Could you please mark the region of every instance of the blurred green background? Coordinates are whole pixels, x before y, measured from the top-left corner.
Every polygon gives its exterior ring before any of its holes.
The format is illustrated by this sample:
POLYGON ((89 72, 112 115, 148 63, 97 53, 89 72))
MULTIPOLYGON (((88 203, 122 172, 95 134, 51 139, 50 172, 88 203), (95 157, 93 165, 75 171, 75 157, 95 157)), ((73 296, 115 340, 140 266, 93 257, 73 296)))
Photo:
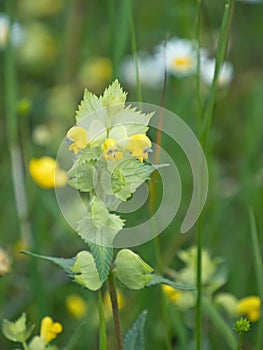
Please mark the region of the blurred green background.
MULTIPOLYGON (((44 0, 40 1, 21 0, 13 2, 13 21, 18 25, 16 32, 18 43, 13 43, 15 66, 17 101, 16 109, 17 121, 17 144, 22 163, 20 169, 24 174, 29 214, 19 222, 13 190, 6 105, 7 79, 5 57, 7 48, 3 38, 0 50, 1 69, 0 74, 0 128, 1 178, 0 244, 8 253, 12 261, 10 273, 0 278, 0 317, 14 319, 25 310, 30 320, 38 325, 42 316, 47 314, 63 323, 64 331, 56 343, 61 347, 65 346, 76 328, 84 320, 77 320, 70 315, 65 305, 65 298, 72 293, 77 293, 87 301, 87 323, 80 331, 80 338, 74 349, 98 349, 96 294, 81 289, 70 282, 60 270, 48 263, 21 256, 18 252, 23 246, 21 242, 21 225, 31 225, 32 240, 30 250, 45 255, 67 257, 73 256, 85 246, 64 220, 56 201, 54 191, 43 189, 33 182, 28 170, 29 161, 33 157, 50 156, 55 158, 59 146, 67 131, 74 123, 75 112, 85 87, 98 94, 117 77, 128 93, 128 101, 137 101, 136 88, 128 85, 121 73, 121 65, 125 57, 132 54, 129 14, 131 10, 135 28, 138 51, 153 53, 154 47, 164 40, 166 36, 194 39, 196 30, 195 13, 195 2, 190 0, 172 1, 126 1, 44 0)), ((263 3, 236 2, 227 56, 234 68, 233 79, 228 86, 217 91, 212 128, 209 137, 208 158, 210 182, 209 193, 204 214, 204 245, 213 255, 222 257, 228 276, 227 283, 220 290, 233 293, 238 298, 251 294, 257 294, 251 235, 248 216, 248 207, 252 205, 260 234, 263 222, 262 213, 263 155, 262 151, 263 109, 263 55, 262 36, 263 3)), ((177 335, 173 317, 162 313, 158 303, 162 297, 160 288, 137 292, 123 291, 125 303, 121 313, 124 331, 128 329, 141 310, 148 309, 149 313, 146 325, 146 349, 164 349, 167 331, 176 349, 177 335)), ((179 269, 181 264, 177 257, 178 250, 194 245, 196 241, 196 227, 184 235, 180 235, 179 228, 191 197, 191 170, 181 150, 164 136, 163 145, 175 160, 183 180, 183 199, 175 220, 160 236, 159 241, 163 269, 179 269)), ((164 106, 182 118, 197 134, 196 99, 196 81, 194 76, 180 79, 169 75, 164 106)), ((202 1, 201 47, 206 47, 211 56, 215 57, 217 37, 223 13, 224 1, 202 1)), ((156 255, 153 241, 134 249, 149 263, 157 269, 156 255)), ((142 86, 143 101, 159 105, 161 100, 162 84, 153 89, 142 86)), ((205 318, 204 335, 211 338, 207 345, 208 349, 225 349, 224 345, 218 343, 216 330, 208 325, 205 318)), ((189 339, 193 336, 188 319, 173 307, 182 323, 189 331, 189 339)), ((254 331, 252 326, 252 331, 246 338, 244 349, 253 349, 254 331)), ((0 349, 10 349, 12 344, 0 336, 0 349)), ((114 342, 112 319, 108 323, 109 343, 114 342)), ((201 85, 202 100, 206 103, 209 87, 201 85)), ((5 1, 0 1, 1 17, 6 11, 5 1)))

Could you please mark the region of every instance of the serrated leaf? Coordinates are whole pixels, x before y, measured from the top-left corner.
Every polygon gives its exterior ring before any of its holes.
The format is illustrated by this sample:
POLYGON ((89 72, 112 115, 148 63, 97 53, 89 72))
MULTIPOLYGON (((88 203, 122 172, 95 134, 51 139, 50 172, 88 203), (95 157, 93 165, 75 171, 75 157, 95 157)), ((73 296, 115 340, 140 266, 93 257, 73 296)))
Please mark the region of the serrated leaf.
POLYGON ((116 197, 122 201, 126 201, 136 190, 139 186, 149 179, 151 174, 157 169, 165 165, 154 166, 139 162, 136 158, 129 158, 123 161, 122 161, 113 169, 112 176, 112 180, 111 184, 112 186, 112 190, 116 197))
POLYGON ((162 276, 157 275, 153 275, 153 279, 145 286, 148 287, 161 284, 165 284, 170 286, 174 288, 175 289, 185 291, 196 291, 196 289, 197 288, 180 284, 179 284, 162 276))
POLYGON ((102 97, 101 100, 103 106, 106 107, 114 105, 120 105, 120 108, 124 104, 126 100, 127 94, 128 93, 124 92, 117 79, 107 88, 106 88, 102 97))
POLYGON ((93 94, 86 89, 85 89, 83 98, 78 107, 78 109, 76 112, 76 121, 78 124, 81 119, 87 118, 97 112, 103 108, 101 101, 100 97, 99 99, 95 94, 93 94))
POLYGON ((75 262, 75 258, 61 258, 45 256, 36 254, 26 251, 21 251, 21 253, 34 257, 38 258, 52 262, 63 269, 70 277, 73 277, 72 268, 75 262))
POLYGON ((133 325, 130 329, 125 336, 124 341, 124 350, 143 350, 145 349, 144 344, 144 328, 147 315, 147 311, 145 309, 139 316, 133 325))
POLYGON ((83 192, 89 192, 94 188, 94 184, 93 180, 96 172, 95 168, 92 162, 77 160, 74 164, 72 168, 67 172, 68 182, 69 185, 83 192))
POLYGON ((93 255, 90 252, 86 251, 80 251, 75 258, 75 262, 72 268, 72 272, 75 274, 74 279, 76 282, 88 289, 94 291, 98 290, 102 285, 102 282, 99 275, 95 262, 93 255))
POLYGON ((111 120, 111 126, 115 126, 122 125, 125 127, 127 134, 128 137, 137 134, 144 134, 146 133, 148 129, 148 125, 154 113, 150 113, 146 114, 141 112, 141 111, 136 110, 136 107, 133 107, 129 105, 122 110, 121 110, 117 113, 113 113, 111 120))
POLYGON ((2 326, 2 330, 5 337, 10 340, 16 342, 25 342, 30 336, 31 335, 34 328, 34 325, 26 325, 26 317, 25 313, 23 313, 20 318, 15 321, 16 322, 11 322, 5 319, 3 321, 2 326))
POLYGON ((92 254, 94 258, 99 275, 102 282, 104 282, 108 277, 112 261, 113 255, 113 248, 99 245, 93 243, 89 243, 89 246, 92 254))
POLYGON ((124 224, 124 220, 115 214, 111 214, 101 201, 96 197, 94 196, 91 200, 89 209, 88 210, 86 216, 82 218, 78 224, 77 228, 77 232, 84 241, 88 244, 91 242, 98 245, 107 246, 111 247, 115 236, 122 228, 124 224))

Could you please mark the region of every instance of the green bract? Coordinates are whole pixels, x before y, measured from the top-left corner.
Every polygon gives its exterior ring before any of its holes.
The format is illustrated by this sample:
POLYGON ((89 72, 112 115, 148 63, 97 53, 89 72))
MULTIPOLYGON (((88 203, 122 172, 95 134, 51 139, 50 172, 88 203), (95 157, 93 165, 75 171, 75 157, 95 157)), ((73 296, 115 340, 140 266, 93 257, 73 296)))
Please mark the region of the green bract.
POLYGON ((134 290, 138 290, 143 288, 150 283, 153 278, 152 273, 154 269, 141 259, 141 257, 130 250, 126 249, 122 249, 122 250, 118 252, 115 263, 116 265, 116 274, 119 280, 127 287, 134 290))
POLYGON ((93 256, 90 252, 86 251, 82 251, 77 254, 75 263, 72 268, 72 272, 75 274, 74 278, 77 283, 91 290, 95 291, 99 289, 102 285, 96 266, 93 256))

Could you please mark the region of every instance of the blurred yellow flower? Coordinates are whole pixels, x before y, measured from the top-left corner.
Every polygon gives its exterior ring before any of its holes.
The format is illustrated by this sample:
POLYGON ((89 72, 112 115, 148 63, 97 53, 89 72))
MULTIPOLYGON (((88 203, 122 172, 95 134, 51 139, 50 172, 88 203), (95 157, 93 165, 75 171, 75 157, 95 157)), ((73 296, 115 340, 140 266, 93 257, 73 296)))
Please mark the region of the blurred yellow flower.
POLYGON ((91 89, 94 91, 100 91, 105 85, 105 84, 109 82, 112 76, 112 66, 111 62, 108 58, 104 57, 98 57, 94 59, 85 63, 84 64, 81 68, 79 74, 79 80, 82 85, 91 89))
POLYGON ((176 303, 180 298, 182 294, 183 293, 179 291, 168 285, 162 285, 162 289, 164 293, 168 298, 170 301, 176 303))
POLYGON ((11 269, 11 260, 9 256, 6 252, 6 251, 1 248, 0 249, 0 276, 1 276, 5 275, 9 273, 11 269))
POLYGON ((151 152, 151 148, 152 146, 151 141, 146 135, 142 134, 137 134, 130 137, 128 143, 127 149, 131 154, 131 155, 136 157, 142 163, 144 159, 148 159, 148 152, 151 152))
POLYGON ((29 170, 31 175, 33 179, 40 187, 48 189, 56 187, 62 187, 66 185, 67 181, 67 176, 64 170, 60 169, 55 159, 46 156, 37 159, 33 158, 29 164, 29 170))
POLYGON ((113 161, 117 161, 123 158, 123 153, 119 151, 118 152, 117 143, 114 139, 110 138, 107 138, 104 143, 103 146, 103 155, 105 160, 109 160, 109 159, 113 161))
POLYGON ((57 335, 63 331, 63 329, 62 325, 58 322, 53 322, 52 318, 51 318, 47 316, 42 319, 40 331, 40 338, 45 342, 43 343, 47 344, 57 337, 57 335))
POLYGON ((68 130, 66 137, 72 142, 68 149, 73 151, 75 154, 79 153, 82 149, 86 148, 89 143, 88 140, 88 135, 86 130, 85 129, 78 126, 74 126, 68 130))
POLYGON ((241 315, 245 315, 248 319, 248 320, 252 322, 256 322, 260 317, 260 311, 261 301, 259 297, 257 296, 248 296, 244 298, 243 298, 238 301, 238 313, 241 315))
MULTIPOLYGON (((106 318, 111 316, 112 314, 112 309, 110 295, 108 291, 105 292, 103 300, 104 302, 104 306, 105 316, 106 318)), ((124 307, 125 303, 125 300, 123 295, 119 289, 117 287, 117 297, 119 310, 120 310, 124 307)))
POLYGON ((66 308, 70 315, 77 319, 80 319, 84 317, 87 312, 87 307, 85 302, 83 299, 83 298, 76 294, 71 294, 66 297, 66 308))

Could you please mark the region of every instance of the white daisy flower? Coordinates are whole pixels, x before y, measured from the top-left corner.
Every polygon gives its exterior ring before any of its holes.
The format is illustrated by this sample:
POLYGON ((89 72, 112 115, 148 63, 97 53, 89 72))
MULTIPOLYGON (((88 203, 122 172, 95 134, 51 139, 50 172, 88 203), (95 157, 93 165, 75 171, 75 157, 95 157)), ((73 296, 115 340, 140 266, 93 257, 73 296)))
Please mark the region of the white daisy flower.
POLYGON ((12 23, 11 29, 10 26, 10 21, 8 17, 8 16, 3 13, 0 13, 0 49, 4 49, 6 47, 9 35, 12 43, 15 46, 19 46, 22 42, 24 38, 24 30, 22 26, 17 22, 12 23))
MULTIPOLYGON (((208 85, 211 85, 213 81, 214 73, 215 69, 216 61, 215 59, 209 59, 203 58, 201 61, 200 73, 200 77, 203 82, 208 85)), ((232 64, 231 63, 226 61, 222 65, 219 73, 218 80, 218 86, 220 87, 224 87, 230 84, 231 80, 232 80, 233 76, 234 69, 232 64)))
MULTIPOLYGON (((162 61, 158 57, 154 56, 147 56, 139 55, 138 60, 138 65, 140 82, 141 84, 150 88, 157 88, 161 85, 164 78, 164 65, 162 61)), ((131 86, 136 86, 137 81, 136 78, 136 67, 134 59, 132 57, 128 57, 127 59, 123 61, 121 68, 122 77, 127 84, 131 86)))
POLYGON ((161 58, 165 60, 166 67, 167 71, 174 75, 178 77, 182 77, 189 76, 195 74, 196 70, 197 62, 197 47, 196 42, 191 40, 185 39, 174 38, 167 41, 166 45, 162 44, 157 49, 157 53, 161 58))

